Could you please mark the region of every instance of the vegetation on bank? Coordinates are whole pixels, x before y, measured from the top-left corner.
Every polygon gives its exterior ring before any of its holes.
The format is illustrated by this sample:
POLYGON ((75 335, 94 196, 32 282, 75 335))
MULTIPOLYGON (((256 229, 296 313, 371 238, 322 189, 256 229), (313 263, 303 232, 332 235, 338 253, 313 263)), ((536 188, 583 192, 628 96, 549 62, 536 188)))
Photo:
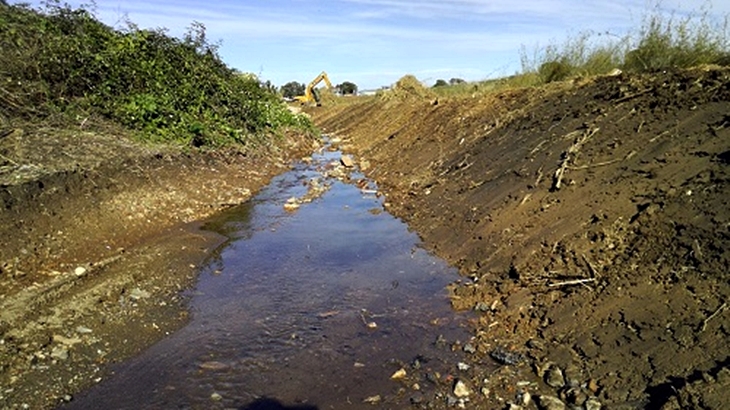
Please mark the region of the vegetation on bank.
POLYGON ((125 29, 117 30, 103 24, 89 10, 72 8, 57 1, 46 2, 42 9, 34 9, 27 5, 9 5, 0 3, 0 123, 13 119, 36 121, 51 118, 66 124, 77 124, 84 118, 103 118, 135 130, 143 139, 158 142, 170 142, 196 146, 220 146, 232 143, 252 145, 292 127, 311 132, 313 126, 306 117, 291 113, 272 89, 261 84, 255 76, 242 74, 226 66, 219 57, 216 45, 208 42, 203 24, 194 21, 182 39, 171 37, 162 29, 151 30, 140 29, 129 21, 125 29))
POLYGON ((708 11, 684 16, 668 15, 660 11, 660 4, 656 3, 653 10, 645 16, 639 29, 622 37, 585 32, 570 37, 561 44, 552 44, 530 52, 524 46, 521 51, 521 72, 509 77, 475 83, 441 84, 433 89, 438 95, 455 95, 478 92, 491 92, 513 88, 538 86, 557 81, 607 74, 617 69, 629 73, 644 73, 670 69, 680 69, 711 64, 726 66, 730 64, 730 15, 721 20, 713 19, 708 11))

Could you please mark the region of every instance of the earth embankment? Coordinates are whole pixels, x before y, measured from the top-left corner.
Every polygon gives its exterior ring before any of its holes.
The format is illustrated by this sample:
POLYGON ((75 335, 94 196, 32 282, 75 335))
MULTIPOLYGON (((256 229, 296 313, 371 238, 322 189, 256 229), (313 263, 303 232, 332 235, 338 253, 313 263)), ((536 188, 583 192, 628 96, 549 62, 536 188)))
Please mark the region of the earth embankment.
POLYGON ((557 397, 569 405, 586 406, 599 401, 606 408, 722 408, 730 399, 730 312, 728 308, 730 257, 730 70, 717 68, 704 68, 634 77, 621 74, 534 89, 444 98, 397 89, 384 94, 312 110, 315 121, 326 131, 344 139, 345 148, 358 154, 367 173, 377 181, 387 197, 386 206, 421 235, 427 247, 459 268, 465 279, 453 287, 453 305, 459 309, 475 309, 481 313, 473 331, 482 361, 492 356, 509 363, 497 373, 472 378, 477 387, 493 380, 484 392, 496 407, 505 401, 517 402, 521 393, 557 397))

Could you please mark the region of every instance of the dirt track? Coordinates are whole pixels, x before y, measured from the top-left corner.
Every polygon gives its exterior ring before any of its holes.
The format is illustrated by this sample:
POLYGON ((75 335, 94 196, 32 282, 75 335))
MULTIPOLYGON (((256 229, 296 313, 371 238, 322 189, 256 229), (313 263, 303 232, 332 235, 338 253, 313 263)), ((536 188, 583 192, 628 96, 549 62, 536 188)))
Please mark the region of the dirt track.
POLYGON ((423 90, 396 89, 389 98, 375 97, 311 111, 317 123, 327 132, 346 139, 347 148, 371 164, 367 172, 386 193, 388 209, 418 231, 429 248, 460 268, 465 280, 452 288, 455 308, 481 311, 474 330, 480 361, 492 357, 507 363, 495 374, 472 375, 472 387, 487 392, 487 408, 502 408, 509 402, 520 403, 528 393, 534 397, 552 396, 579 407, 672 409, 685 408, 722 409, 730 400, 730 280, 730 70, 710 68, 633 78, 622 75, 559 85, 549 89, 515 91, 495 96, 436 99, 423 90))

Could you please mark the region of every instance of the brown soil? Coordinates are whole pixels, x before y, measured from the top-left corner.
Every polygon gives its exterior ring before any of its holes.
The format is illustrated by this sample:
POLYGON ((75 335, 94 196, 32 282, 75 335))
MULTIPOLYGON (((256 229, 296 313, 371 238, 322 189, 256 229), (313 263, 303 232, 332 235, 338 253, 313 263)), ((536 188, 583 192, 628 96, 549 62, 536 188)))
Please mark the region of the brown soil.
POLYGON ((459 309, 477 309, 480 318, 474 325, 474 341, 479 348, 475 361, 498 360, 505 364, 496 373, 474 376, 470 382, 486 395, 471 400, 485 408, 505 408, 507 403, 524 404, 529 393, 545 409, 550 395, 578 408, 595 408, 596 402, 609 409, 649 408, 666 410, 684 408, 721 409, 730 401, 730 160, 730 69, 707 68, 637 77, 621 75, 557 85, 543 89, 517 90, 495 95, 442 98, 389 95, 361 99, 311 110, 319 126, 343 139, 346 148, 358 155, 387 196, 386 206, 421 235, 427 247, 459 268, 465 278, 453 287, 453 305, 459 309))
POLYGON ((199 229, 200 219, 246 200, 273 176, 288 168, 289 157, 308 154, 317 146, 315 141, 293 136, 274 145, 251 151, 202 152, 140 145, 117 133, 21 127, 0 132, 0 333, 0 408, 49 408, 71 399, 75 392, 100 380, 107 365, 131 356, 183 325, 186 320, 185 297, 180 293, 194 282, 199 266, 225 238, 199 229))

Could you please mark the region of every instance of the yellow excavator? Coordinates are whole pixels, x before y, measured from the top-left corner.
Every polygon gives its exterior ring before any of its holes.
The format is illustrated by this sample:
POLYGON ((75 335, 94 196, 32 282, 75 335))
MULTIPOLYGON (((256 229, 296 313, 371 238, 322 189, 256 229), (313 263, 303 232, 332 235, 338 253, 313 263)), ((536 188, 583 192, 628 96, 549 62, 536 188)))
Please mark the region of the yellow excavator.
POLYGON ((331 90, 333 87, 326 73, 324 71, 308 84, 305 90, 305 95, 295 97, 295 100, 303 104, 310 104, 314 101, 318 107, 321 105, 319 91, 315 88, 320 82, 324 81, 328 89, 331 90))

